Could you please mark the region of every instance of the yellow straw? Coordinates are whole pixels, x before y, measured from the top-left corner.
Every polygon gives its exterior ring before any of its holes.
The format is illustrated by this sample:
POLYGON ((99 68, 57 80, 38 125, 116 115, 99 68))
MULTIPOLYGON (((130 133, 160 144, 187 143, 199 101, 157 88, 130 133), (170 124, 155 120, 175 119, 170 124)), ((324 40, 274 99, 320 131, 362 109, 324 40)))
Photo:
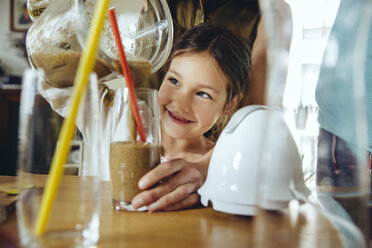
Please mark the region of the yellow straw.
POLYGON ((47 181, 34 231, 36 235, 41 236, 45 231, 45 229, 61 179, 63 172, 63 166, 66 161, 74 131, 75 131, 75 122, 81 99, 87 88, 89 74, 93 69, 101 31, 103 27, 106 11, 109 4, 109 0, 98 0, 96 6, 86 43, 86 47, 80 60, 74 83, 74 88, 70 105, 70 112, 68 117, 64 121, 59 137, 59 144, 56 148, 53 158, 49 175, 47 181))

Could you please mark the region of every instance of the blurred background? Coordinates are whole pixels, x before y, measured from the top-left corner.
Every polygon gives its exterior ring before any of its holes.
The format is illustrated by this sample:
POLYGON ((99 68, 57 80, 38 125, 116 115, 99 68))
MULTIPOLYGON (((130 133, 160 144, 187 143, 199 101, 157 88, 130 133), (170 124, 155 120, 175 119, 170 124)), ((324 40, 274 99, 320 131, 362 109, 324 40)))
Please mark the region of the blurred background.
POLYGON ((19 102, 21 78, 24 70, 30 66, 26 57, 25 42, 25 38, 27 30, 31 24, 26 11, 23 11, 27 0, 2 0, 0 3, 0 26, 0 175, 15 175, 16 171, 17 145, 18 120, 19 102))
POLYGON ((23 8, 26 3, 26 0, 4 0, 0 2, 0 20, 2 24, 0 27, 0 75, 2 78, 6 75, 17 76, 21 76, 25 68, 30 67, 26 57, 25 42, 25 37, 28 27, 33 23, 29 19, 27 11, 23 12, 23 8))

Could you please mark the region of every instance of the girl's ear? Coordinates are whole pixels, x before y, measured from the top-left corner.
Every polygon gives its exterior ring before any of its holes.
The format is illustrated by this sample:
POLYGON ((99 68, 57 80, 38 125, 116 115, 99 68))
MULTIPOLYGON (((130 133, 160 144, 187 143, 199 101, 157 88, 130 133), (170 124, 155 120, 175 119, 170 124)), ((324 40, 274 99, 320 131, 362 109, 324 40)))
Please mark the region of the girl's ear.
POLYGON ((226 104, 222 112, 222 115, 227 115, 234 111, 237 107, 241 98, 240 95, 236 95, 231 101, 226 104))

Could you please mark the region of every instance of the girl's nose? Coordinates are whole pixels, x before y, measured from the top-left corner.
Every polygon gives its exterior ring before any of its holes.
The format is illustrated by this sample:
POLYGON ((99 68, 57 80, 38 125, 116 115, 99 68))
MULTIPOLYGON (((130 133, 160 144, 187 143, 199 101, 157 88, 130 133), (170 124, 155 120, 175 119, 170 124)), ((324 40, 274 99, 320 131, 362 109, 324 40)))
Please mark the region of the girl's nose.
POLYGON ((185 92, 178 92, 178 93, 174 95, 174 101, 176 106, 180 112, 186 113, 190 111, 192 102, 190 96, 185 92))

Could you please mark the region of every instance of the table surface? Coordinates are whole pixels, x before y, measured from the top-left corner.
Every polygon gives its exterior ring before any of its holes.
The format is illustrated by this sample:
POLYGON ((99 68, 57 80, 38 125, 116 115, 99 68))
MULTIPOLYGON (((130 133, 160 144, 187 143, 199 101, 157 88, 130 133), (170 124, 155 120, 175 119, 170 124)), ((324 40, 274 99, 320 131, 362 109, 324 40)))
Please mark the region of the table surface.
MULTIPOLYGON (((215 211, 212 207, 204 208, 196 208, 178 211, 153 213, 117 211, 113 208, 111 201, 111 187, 110 182, 102 182, 102 204, 100 216, 100 237, 97 247, 194 247, 282 247, 341 247, 340 237, 328 220, 313 207, 306 204, 302 205, 297 208, 291 208, 284 211, 271 212, 260 210, 255 217, 234 215, 215 211)), ((19 245, 16 214, 14 210, 4 223, 0 224, 0 233, 15 244, 19 245)), ((15 187, 16 177, 0 176, 0 190, 9 187, 15 187)), ((62 190, 66 190, 78 180, 79 176, 69 176, 60 186, 62 190), (69 187, 65 186, 68 181, 69 187)), ((11 200, 2 195, 0 199, 0 203, 11 200)))

